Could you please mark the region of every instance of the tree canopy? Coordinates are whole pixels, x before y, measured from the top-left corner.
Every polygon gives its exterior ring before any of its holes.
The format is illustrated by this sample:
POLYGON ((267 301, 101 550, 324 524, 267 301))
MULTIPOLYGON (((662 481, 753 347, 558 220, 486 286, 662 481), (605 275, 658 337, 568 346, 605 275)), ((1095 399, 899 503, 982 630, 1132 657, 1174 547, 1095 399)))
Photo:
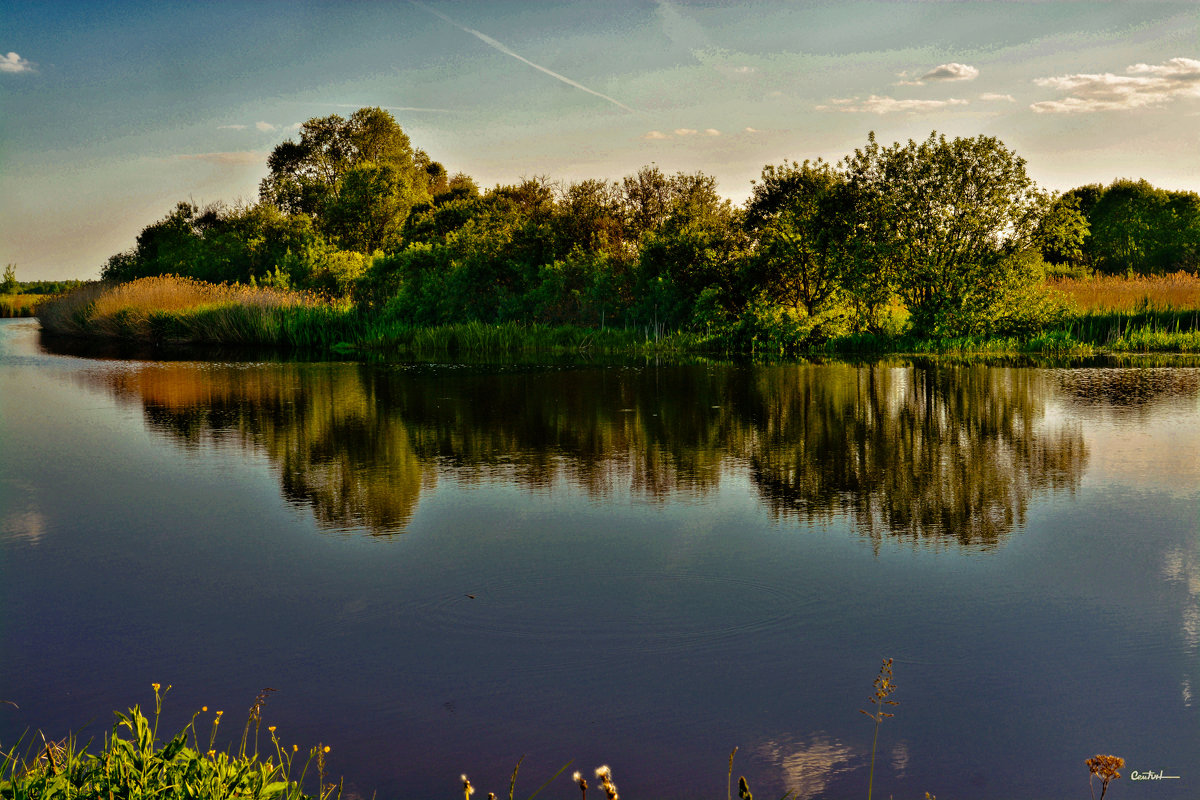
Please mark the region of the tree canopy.
POLYGON ((926 140, 882 145, 874 137, 840 161, 788 161, 764 167, 743 207, 720 195, 715 179, 700 172, 668 174, 652 164, 618 180, 592 179, 567 183, 536 176, 482 190, 468 174, 450 172, 413 143, 388 111, 365 107, 348 116, 312 118, 270 153, 258 203, 201 207, 184 201, 141 232, 133 249, 110 257, 102 276, 116 281, 171 272, 211 281, 256 282, 327 290, 354 299, 364 308, 419 324, 511 320, 720 331, 748 343, 771 337, 797 342, 858 330, 941 336, 1008 334, 1031 330, 1057 314, 1053 299, 1039 289, 1046 263, 1109 271, 1159 271, 1200 266, 1200 195, 1156 189, 1143 181, 1084 186, 1056 198, 1036 188, 1024 161, 994 136, 948 138, 933 132, 926 140))

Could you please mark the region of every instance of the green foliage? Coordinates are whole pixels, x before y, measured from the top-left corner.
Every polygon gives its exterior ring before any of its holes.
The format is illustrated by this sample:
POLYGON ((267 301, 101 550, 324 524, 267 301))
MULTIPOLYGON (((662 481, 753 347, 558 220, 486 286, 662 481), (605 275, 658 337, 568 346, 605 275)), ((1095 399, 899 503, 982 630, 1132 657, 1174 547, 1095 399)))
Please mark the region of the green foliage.
POLYGON ((8 263, 5 268, 2 281, 0 279, 0 294, 13 295, 20 293, 21 288, 16 278, 15 268, 15 264, 8 263))
POLYGON ((413 186, 413 173, 389 164, 380 165, 368 162, 351 168, 345 173, 325 208, 326 230, 343 249, 369 254, 379 250, 392 250, 399 246, 401 239, 401 230, 413 205, 418 201, 420 190, 413 186))
POLYGON ((357 301, 361 314, 404 326, 519 323, 641 330, 649 340, 684 331, 731 350, 796 352, 853 334, 857 343, 908 335, 911 341, 981 341, 1032 336, 1065 323, 1074 313, 1069 303, 1041 287, 1047 275, 1083 277, 1096 267, 1109 271, 1200 264, 1200 195, 1157 190, 1142 181, 1082 187, 1052 199, 1033 186, 1022 159, 993 137, 929 138, 883 147, 871 133, 865 146, 834 165, 820 160, 766 165, 743 209, 720 197, 711 176, 645 167, 619 181, 585 180, 563 186, 537 176, 482 192, 470 177, 448 171, 413 144, 388 111, 366 107, 349 116, 314 118, 272 151, 257 205, 199 207, 186 201, 141 232, 133 249, 111 256, 101 275, 111 282, 175 273, 208 282, 324 292, 357 301))
POLYGON ((915 330, 936 335, 958 335, 988 328, 995 321, 986 314, 998 293, 1005 305, 1039 277, 1029 269, 1033 261, 1012 257, 1033 248, 1035 231, 1046 202, 1025 172, 1025 162, 995 138, 982 136, 949 140, 935 133, 923 142, 881 148, 871 135, 868 145, 841 162, 853 197, 860 199, 852 209, 856 230, 864 231, 868 240, 857 252, 880 273, 890 275, 894 289, 909 310, 915 330))
POLYGON ((22 755, 16 746, 0 753, 0 800, 69 800, 73 798, 192 800, 223 800, 227 798, 253 798, 257 800, 325 800, 342 796, 339 785, 325 785, 324 764, 325 748, 319 745, 307 752, 308 762, 299 765, 295 752, 284 750, 270 728, 275 755, 261 758, 257 752, 246 754, 246 734, 238 753, 219 752, 211 748, 221 716, 218 712, 207 752, 203 752, 196 729, 196 716, 180 731, 165 743, 156 738, 162 699, 155 684, 156 704, 154 719, 149 719, 137 705, 116 716, 116 721, 99 754, 88 753, 88 745, 80 748, 74 737, 49 742, 22 755), (317 762, 319 787, 316 796, 303 793, 302 782, 312 762, 317 762))
POLYGON ((1087 218, 1080 209, 1080 198, 1074 194, 1054 198, 1043 213, 1034 232, 1035 243, 1046 263, 1069 268, 1082 266, 1084 257, 1084 246, 1091 227, 1087 218))
POLYGON ((1090 225, 1090 234, 1083 246, 1083 261, 1092 268, 1107 274, 1167 274, 1181 269, 1194 272, 1200 267, 1200 196, 1193 192, 1169 191, 1156 188, 1144 180, 1118 180, 1106 187, 1091 185, 1074 189, 1065 196, 1077 203, 1090 225))
POLYGON ((844 211, 845 179, 833 166, 819 160, 815 162, 793 163, 765 167, 760 181, 755 184, 747 205, 746 224, 758 237, 759 246, 753 258, 753 282, 775 300, 814 315, 845 286, 850 262, 851 220, 844 211))
POLYGON ((145 228, 138 237, 135 249, 112 256, 100 273, 103 280, 121 282, 144 277, 177 274, 209 282, 251 283, 344 292, 361 273, 364 262, 361 254, 348 254, 331 244, 316 230, 308 215, 286 215, 266 204, 228 208, 217 204, 202 210, 193 204, 181 202, 163 219, 145 228))

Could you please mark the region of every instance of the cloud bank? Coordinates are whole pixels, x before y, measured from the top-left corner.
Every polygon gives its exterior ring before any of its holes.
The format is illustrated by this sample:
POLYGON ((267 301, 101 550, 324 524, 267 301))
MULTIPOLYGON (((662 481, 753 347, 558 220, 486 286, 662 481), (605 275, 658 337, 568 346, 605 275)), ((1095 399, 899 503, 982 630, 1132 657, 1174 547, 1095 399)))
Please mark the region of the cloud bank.
POLYGON ((15 52, 10 52, 0 56, 0 72, 9 73, 15 73, 30 72, 34 71, 32 63, 15 52))
POLYGON ((1125 76, 1108 73, 1084 73, 1035 79, 1034 83, 1041 87, 1059 90, 1067 95, 1063 99, 1037 102, 1030 106, 1036 113, 1087 113, 1105 111, 1121 111, 1161 105, 1183 97, 1200 97, 1200 60, 1178 57, 1157 65, 1138 63, 1127 68, 1125 76))

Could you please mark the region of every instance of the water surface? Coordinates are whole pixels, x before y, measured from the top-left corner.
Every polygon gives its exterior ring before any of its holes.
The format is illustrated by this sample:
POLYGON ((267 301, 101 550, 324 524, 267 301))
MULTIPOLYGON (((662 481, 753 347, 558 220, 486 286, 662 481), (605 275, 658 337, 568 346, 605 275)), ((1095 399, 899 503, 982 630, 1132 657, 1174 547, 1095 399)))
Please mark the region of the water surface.
MULTIPOLYGON (((1121 796, 1170 800, 1200 793, 1200 658, 1200 371, 1193 367, 1039 368, 902 360, 870 364, 369 365, 344 362, 138 360, 65 355, 41 342, 34 321, 0 322, 0 700, 0 744, 12 743, 28 725, 54 736, 82 728, 99 739, 116 709, 151 701, 150 682, 171 684, 165 725, 181 724, 201 705, 223 710, 235 738, 257 692, 274 687, 263 714, 288 743, 331 745, 331 767, 362 797, 452 797, 465 770, 482 793, 505 794, 512 765, 525 754, 518 793, 525 797, 567 760, 586 770, 607 762, 625 797, 723 797, 730 749, 757 795, 810 798, 864 796, 873 724, 863 715, 881 657, 894 657, 899 704, 881 729, 875 791, 882 797, 1067 797, 1084 790, 1087 756, 1114 752, 1133 769, 1181 776, 1177 780, 1121 781, 1121 796)), ((576 796, 564 778, 550 797, 576 796)))

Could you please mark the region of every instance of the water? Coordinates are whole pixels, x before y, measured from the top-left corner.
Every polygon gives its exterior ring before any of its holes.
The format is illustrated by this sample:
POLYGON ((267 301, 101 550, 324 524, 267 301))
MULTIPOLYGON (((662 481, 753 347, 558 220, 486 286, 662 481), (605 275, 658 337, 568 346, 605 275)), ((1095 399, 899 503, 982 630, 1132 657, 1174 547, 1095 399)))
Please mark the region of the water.
MULTIPOLYGON (((881 797, 1079 797, 1090 755, 1111 752, 1128 760, 1120 795, 1167 800, 1200 795, 1200 517, 1200 372, 1197 368, 1016 368, 897 360, 871 365, 377 365, 256 361, 157 361, 54 354, 29 320, 0 321, 0 701, 0 744, 9 745, 28 727, 101 738, 116 709, 152 704, 151 682, 170 684, 163 725, 176 730, 200 707, 226 711, 221 733, 236 740, 257 692, 274 687, 263 713, 287 745, 330 744, 330 766, 352 795, 406 798, 454 797, 463 771, 481 791, 506 796, 509 773, 524 755, 516 794, 525 798, 566 761, 587 772, 606 762, 625 798, 725 797, 729 751, 759 797, 865 797, 873 724, 863 715, 882 656, 894 657, 898 705, 880 730, 874 792, 881 797), (1180 778, 1132 782, 1132 770, 1180 778)), ((562 776, 543 796, 571 798, 577 790, 562 776)))

